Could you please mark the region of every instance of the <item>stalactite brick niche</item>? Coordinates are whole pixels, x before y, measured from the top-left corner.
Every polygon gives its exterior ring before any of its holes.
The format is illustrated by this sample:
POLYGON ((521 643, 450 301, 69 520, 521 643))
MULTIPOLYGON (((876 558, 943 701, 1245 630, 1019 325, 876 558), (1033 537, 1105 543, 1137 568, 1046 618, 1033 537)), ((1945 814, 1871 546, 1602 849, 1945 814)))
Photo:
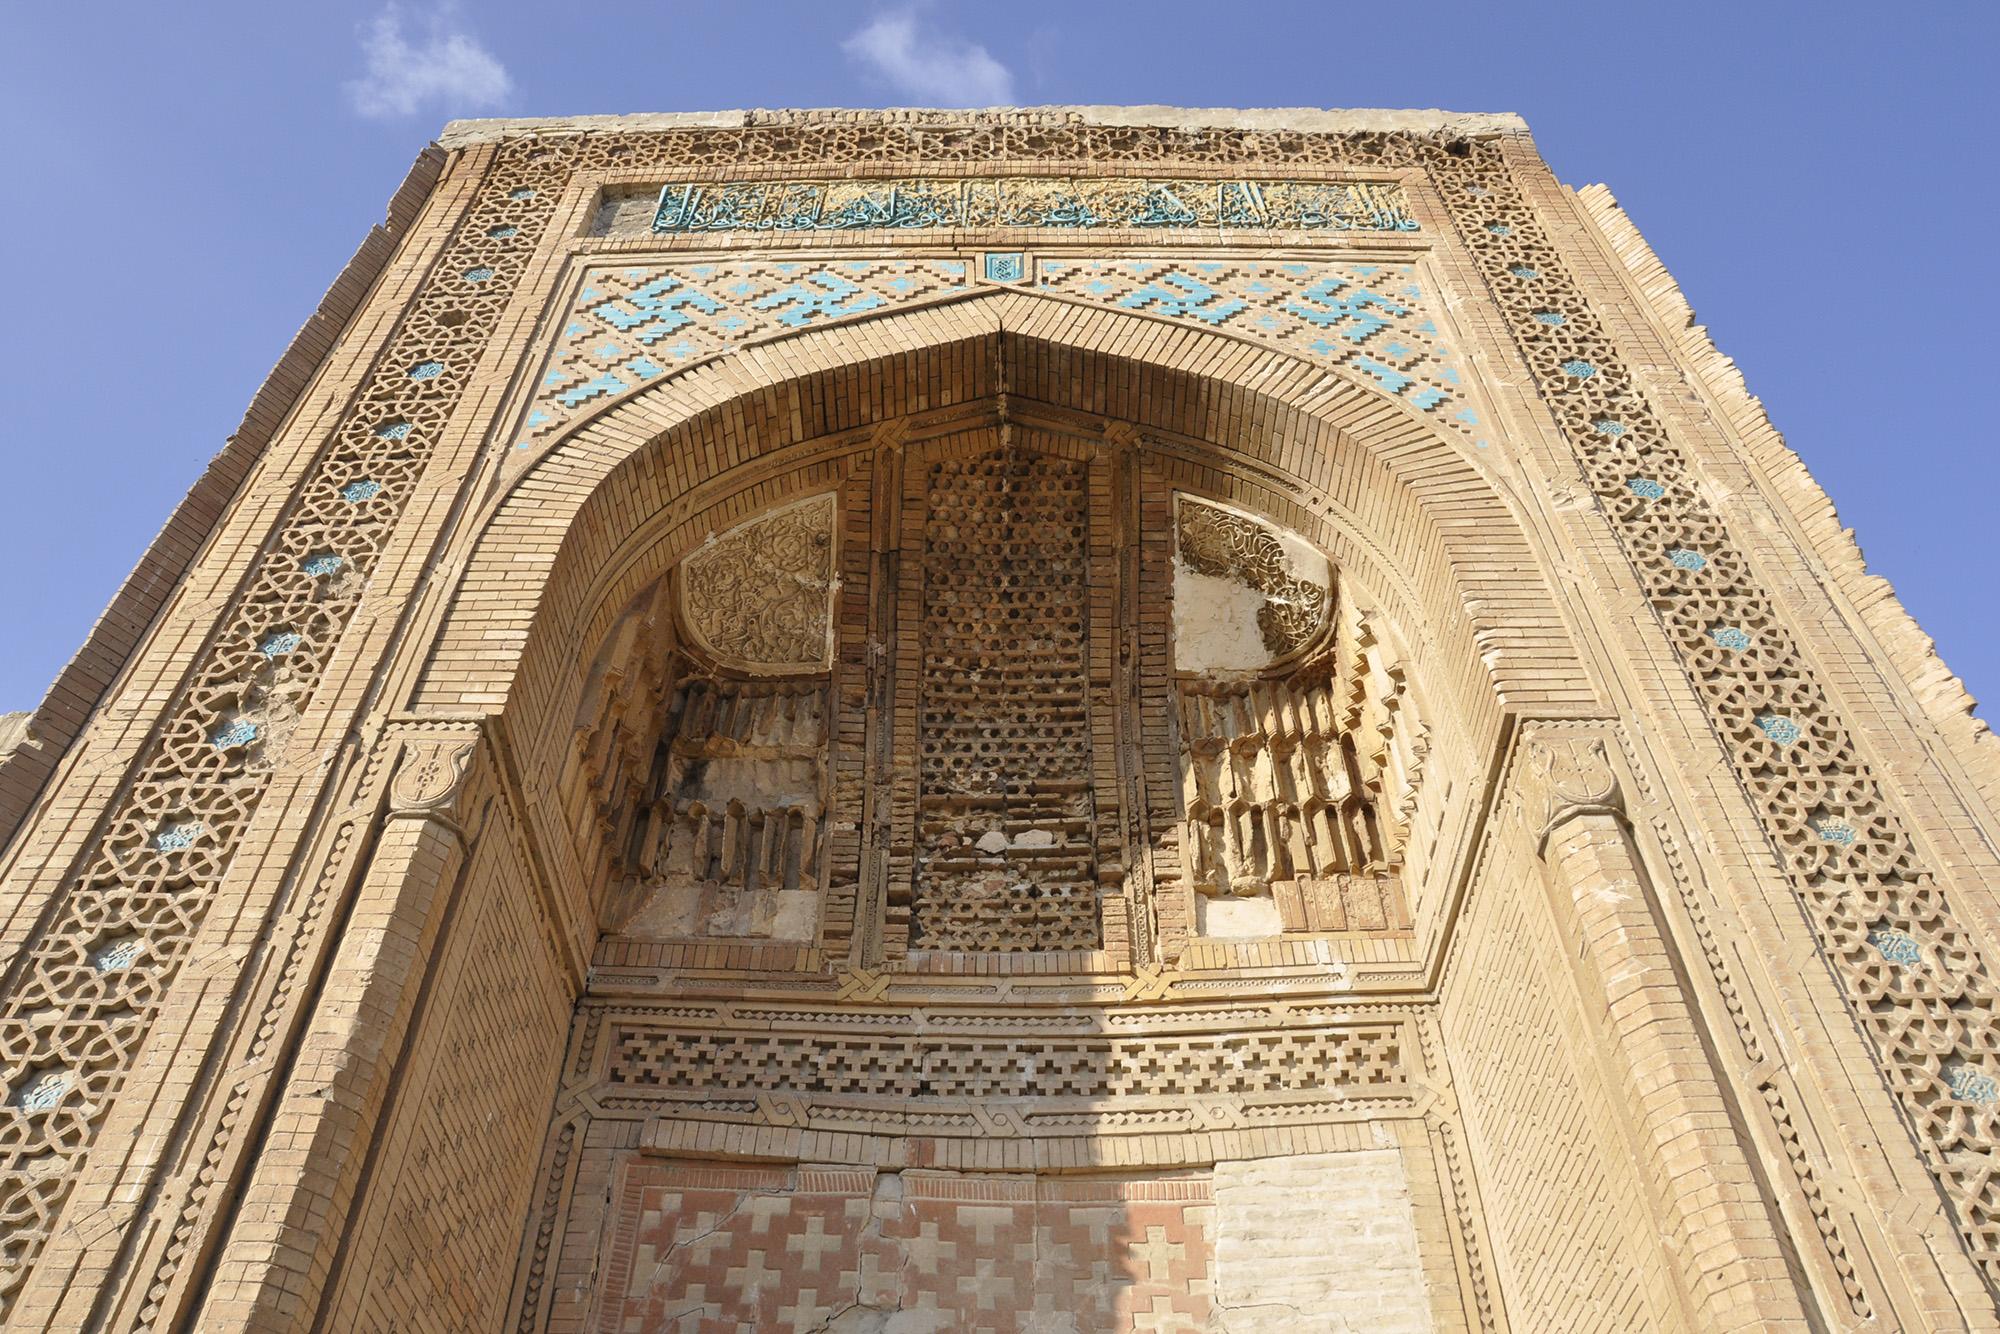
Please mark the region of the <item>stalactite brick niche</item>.
POLYGON ((46 706, 0 726, 0 1317, 9 1329, 1078 1330, 2000 1329, 1994 746, 1606 192, 1558 186, 1512 116, 1060 109, 978 112, 794 112, 454 124, 265 391, 227 472, 193 497, 46 706))

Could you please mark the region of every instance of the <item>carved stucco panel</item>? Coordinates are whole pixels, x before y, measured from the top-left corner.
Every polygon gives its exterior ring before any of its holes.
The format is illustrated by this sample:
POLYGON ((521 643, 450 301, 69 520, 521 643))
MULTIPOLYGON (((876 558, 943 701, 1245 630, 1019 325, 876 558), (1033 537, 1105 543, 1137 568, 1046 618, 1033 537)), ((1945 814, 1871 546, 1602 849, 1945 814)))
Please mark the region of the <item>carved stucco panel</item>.
POLYGON ((835 497, 830 493, 806 499, 717 535, 684 560, 680 587, 683 616, 694 640, 722 665, 768 674, 823 670, 831 661, 836 517, 835 497))
POLYGON ((1176 666, 1184 671, 1257 671, 1311 647, 1327 625, 1333 603, 1331 570, 1326 557, 1300 538, 1227 507, 1181 495, 1176 497, 1175 624, 1176 666))

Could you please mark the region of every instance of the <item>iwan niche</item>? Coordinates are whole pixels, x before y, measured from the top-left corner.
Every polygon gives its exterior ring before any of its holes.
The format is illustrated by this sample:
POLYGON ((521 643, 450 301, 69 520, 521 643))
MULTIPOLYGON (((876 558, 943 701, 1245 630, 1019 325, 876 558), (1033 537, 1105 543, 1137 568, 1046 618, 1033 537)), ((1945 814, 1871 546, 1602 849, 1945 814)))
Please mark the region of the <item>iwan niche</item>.
POLYGON ((1608 193, 1557 183, 1518 118, 1440 113, 1048 108, 734 113, 461 123, 447 128, 42 708, 0 732, 0 1324, 11 1330, 1115 1331, 1991 1329, 2000 1321, 2000 1075, 1995 744, 1608 193))

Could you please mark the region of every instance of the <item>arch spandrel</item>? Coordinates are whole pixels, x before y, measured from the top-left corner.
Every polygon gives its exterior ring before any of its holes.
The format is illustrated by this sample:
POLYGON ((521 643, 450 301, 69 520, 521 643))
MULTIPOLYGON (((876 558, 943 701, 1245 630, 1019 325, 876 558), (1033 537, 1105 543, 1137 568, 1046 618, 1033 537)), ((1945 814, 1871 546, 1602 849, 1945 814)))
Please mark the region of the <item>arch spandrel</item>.
POLYGON ((1445 327, 1436 299, 1444 284, 1420 254, 1390 248, 1382 253, 1293 257, 1149 252, 1090 258, 997 256, 1009 276, 977 275, 980 266, 961 258, 709 259, 638 256, 580 267, 565 289, 559 331, 540 360, 512 439, 517 450, 540 451, 678 370, 789 335, 991 296, 997 290, 1024 292, 1049 303, 1135 315, 1142 320, 1202 329, 1230 342, 1276 350, 1397 404, 1441 430, 1483 449, 1490 443, 1491 410, 1445 327))

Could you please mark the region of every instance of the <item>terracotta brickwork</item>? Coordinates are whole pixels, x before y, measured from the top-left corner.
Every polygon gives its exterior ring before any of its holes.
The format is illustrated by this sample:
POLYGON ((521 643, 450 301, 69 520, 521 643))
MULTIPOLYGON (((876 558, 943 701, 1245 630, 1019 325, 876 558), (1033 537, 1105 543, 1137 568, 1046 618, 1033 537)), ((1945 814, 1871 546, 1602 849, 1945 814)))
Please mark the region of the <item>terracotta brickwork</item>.
POLYGON ((595 1329, 616 1333, 685 1327, 812 1328, 852 1310, 898 1310, 908 1330, 995 1332, 1042 1327, 1194 1333, 1223 1326, 1248 1330, 1430 1330, 1419 1239, 1400 1153, 1381 1149, 1265 1160, 1197 1174, 1063 1177, 857 1169, 752 1167, 634 1158, 624 1164, 612 1197, 606 1274, 595 1329), (1348 1252, 1351 1263, 1332 1269, 1318 1263, 1330 1244, 1348 1252))
POLYGON ((2000 1329, 2000 1042, 1994 1034, 2000 763, 1982 726, 1606 192, 1560 187, 1513 117, 1095 110, 768 113, 457 124, 429 154, 81 656, 0 755, 0 1318, 15 1329, 1208 1330, 2000 1329))

